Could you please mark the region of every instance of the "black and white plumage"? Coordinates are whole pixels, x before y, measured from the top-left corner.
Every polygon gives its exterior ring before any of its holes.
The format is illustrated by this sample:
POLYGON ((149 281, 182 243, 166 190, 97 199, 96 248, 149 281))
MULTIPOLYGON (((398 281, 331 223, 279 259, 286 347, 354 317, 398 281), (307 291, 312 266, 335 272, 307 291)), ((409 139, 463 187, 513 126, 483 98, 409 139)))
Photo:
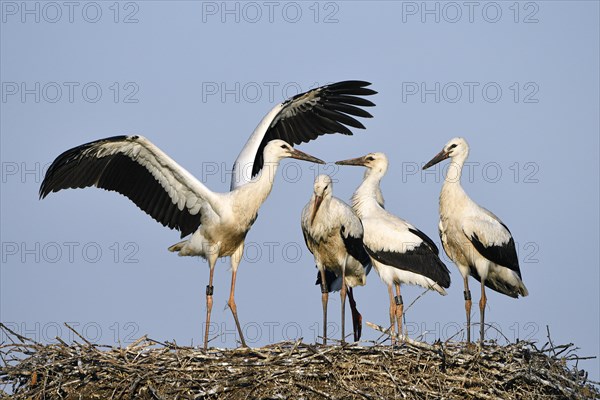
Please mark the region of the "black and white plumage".
POLYGON ((364 230, 364 245, 372 261, 374 267, 387 287, 390 298, 390 319, 392 332, 396 321, 398 328, 398 332, 402 333, 403 306, 400 291, 400 284, 416 284, 445 295, 450 283, 449 271, 439 257, 438 248, 428 236, 406 221, 384 210, 384 202, 380 187, 380 181, 387 171, 388 163, 387 157, 382 153, 370 153, 362 157, 335 162, 340 165, 354 165, 367 167, 363 181, 352 196, 352 207, 362 222, 364 230), (393 294, 392 286, 396 287, 396 298, 393 294))
POLYGON ((184 256, 200 255, 208 260, 210 269, 209 284, 207 288, 207 314, 204 346, 207 347, 213 288, 212 283, 215 262, 220 257, 231 256, 232 270, 232 282, 228 304, 233 314, 242 344, 245 345, 237 315, 234 292, 237 268, 242 257, 245 237, 256 218, 258 209, 270 193, 278 164, 282 158, 289 157, 323 163, 318 159, 293 149, 293 145, 308 141, 326 133, 352 134, 347 126, 364 128, 362 124, 350 116, 371 117, 369 113, 360 108, 375 105, 361 96, 376 94, 373 90, 366 88, 371 83, 360 81, 346 81, 323 86, 298 95, 274 107, 261 121, 243 148, 235 162, 230 193, 214 193, 148 140, 140 136, 118 136, 87 143, 64 152, 50 165, 40 189, 40 198, 62 189, 95 186, 123 194, 156 220, 166 226, 180 231, 182 238, 191 234, 189 238, 168 248, 184 256))
POLYGON ((366 276, 371 268, 370 259, 363 246, 363 230, 361 222, 349 206, 339 199, 333 196, 333 184, 331 178, 327 175, 318 175, 315 180, 311 199, 304 208, 301 215, 301 226, 306 245, 313 255, 318 269, 317 283, 321 286, 323 310, 323 337, 325 345, 327 341, 327 310, 328 292, 340 290, 342 313, 342 343, 345 339, 345 298, 347 290, 352 311, 355 341, 360 340, 361 326, 361 317, 356 307, 352 292, 352 287, 366 285, 366 276))
POLYGON ((231 186, 231 190, 248 182, 262 169, 264 164, 263 149, 270 140, 280 139, 285 141, 292 146, 310 141, 324 134, 337 133, 353 135, 348 126, 355 128, 364 129, 364 125, 352 116, 370 118, 371 114, 361 108, 375 106, 372 102, 362 97, 378 93, 366 87, 371 83, 363 81, 343 81, 319 87, 297 95, 275 106, 260 122, 234 162, 231 186))
POLYGON ((447 254, 456 264, 463 278, 465 290, 465 306, 467 318, 467 340, 470 341, 470 321, 471 297, 468 285, 468 275, 472 276, 481 283, 480 318, 480 341, 484 341, 484 321, 486 300, 485 286, 510 297, 527 296, 528 292, 522 281, 514 240, 507 226, 496 216, 470 199, 462 187, 460 181, 463 166, 469 154, 469 146, 464 138, 454 138, 445 145, 441 152, 425 165, 423 169, 429 168, 447 158, 451 158, 452 166, 448 171, 441 191, 439 208, 440 214, 439 231, 443 246, 447 254))
POLYGON ((242 344, 246 346, 237 316, 234 293, 237 269, 243 253, 245 237, 257 217, 258 210, 269 194, 273 185, 276 167, 281 160, 287 157, 319 163, 323 161, 294 149, 287 143, 281 140, 273 140, 265 146, 263 155, 265 162, 271 163, 273 167, 258 175, 248 183, 230 192, 224 193, 213 192, 147 139, 140 136, 117 136, 88 143, 63 152, 50 166, 40 187, 40 197, 44 198, 50 193, 69 188, 83 188, 93 186, 123 194, 154 219, 166 226, 180 231, 182 236, 191 235, 188 239, 171 246, 168 250, 177 252, 182 256, 201 256, 208 260, 210 269, 209 284, 207 288, 207 315, 204 347, 207 348, 213 288, 212 284, 215 263, 219 257, 231 256, 232 282, 228 304, 233 314, 242 344))

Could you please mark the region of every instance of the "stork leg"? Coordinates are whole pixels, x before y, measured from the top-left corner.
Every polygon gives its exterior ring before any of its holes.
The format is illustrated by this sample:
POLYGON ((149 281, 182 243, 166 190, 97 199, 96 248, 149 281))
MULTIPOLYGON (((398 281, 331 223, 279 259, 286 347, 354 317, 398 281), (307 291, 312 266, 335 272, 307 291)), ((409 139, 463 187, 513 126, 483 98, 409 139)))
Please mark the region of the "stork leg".
POLYGON ((465 291, 464 289, 465 309, 466 313, 467 333, 467 343, 470 343, 471 339, 471 305, 472 307, 471 294, 468 284, 468 275, 462 279, 464 279, 464 285, 465 291))
POLYGON ((209 274, 209 282, 206 288, 206 316, 204 342, 204 350, 207 350, 210 324, 211 313, 213 302, 213 290, 214 292, 213 281, 214 269, 218 255, 216 251, 215 254, 210 253, 208 258, 210 271, 209 274))
POLYGON ((345 342, 345 305, 346 295, 347 289, 345 279, 345 270, 347 258, 346 256, 342 269, 342 286, 340 291, 341 301, 341 343, 344 344, 345 342))
POLYGON ((483 278, 481 281, 481 296, 479 304, 480 312, 480 341, 482 346, 484 341, 485 315, 485 308, 487 301, 485 293, 485 283, 484 285, 485 280, 483 278))
POLYGON ((395 283, 396 295, 394 299, 396 307, 395 313, 396 311, 396 320, 398 328, 398 334, 401 335, 403 334, 402 328, 403 318, 403 300, 400 291, 400 285, 399 283, 395 283))
POLYGON ((353 291, 352 287, 348 287, 348 298, 352 314, 353 326, 354 341, 357 342, 361 339, 362 324, 362 317, 360 313, 357 308, 355 300, 353 295, 353 291))
POLYGON ((237 309, 234 296, 237 271, 243 252, 244 244, 243 246, 243 242, 234 253, 231 257, 232 275, 230 294, 229 299, 227 304, 232 312, 238 332, 241 342, 241 347, 247 347, 244 338, 237 314, 237 309))
POLYGON ((323 315, 323 344, 326 345, 327 343, 327 312, 328 294, 328 290, 324 268, 320 268, 321 280, 322 303, 323 315))
POLYGON ((388 285, 388 291, 390 299, 390 307, 389 311, 390 319, 390 323, 391 343, 393 347, 395 343, 395 319, 396 311, 395 313, 396 308, 392 287, 392 285, 388 285))

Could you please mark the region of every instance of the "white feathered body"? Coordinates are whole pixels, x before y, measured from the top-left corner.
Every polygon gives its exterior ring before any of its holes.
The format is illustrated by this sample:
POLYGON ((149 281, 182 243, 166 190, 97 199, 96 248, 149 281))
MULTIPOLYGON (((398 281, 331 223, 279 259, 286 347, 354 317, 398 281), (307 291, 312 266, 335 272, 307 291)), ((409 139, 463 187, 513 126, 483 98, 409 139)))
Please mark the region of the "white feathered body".
POLYGON ((257 217, 259 209, 271 192, 278 162, 268 161, 264 164, 273 163, 270 167, 265 167, 258 176, 241 186, 236 187, 233 191, 225 193, 215 193, 216 201, 219 205, 220 215, 216 214, 211 207, 206 206, 206 210, 201 210, 201 224, 198 230, 187 240, 170 247, 170 251, 178 251, 180 256, 201 256, 207 259, 213 251, 217 251, 218 257, 232 256, 243 244, 246 236, 257 217))
POLYGON ((512 269, 495 263, 485 257, 475 248, 470 239, 473 235, 477 235, 478 240, 487 247, 494 246, 505 246, 512 238, 511 233, 496 215, 474 202, 466 193, 458 180, 451 179, 444 182, 440 195, 439 212, 440 210, 439 232, 443 246, 449 258, 453 260, 464 278, 470 275, 471 267, 475 269, 480 278, 489 282, 513 287, 521 296, 528 296, 528 291, 518 274, 512 269))
MULTIPOLYGON (((399 254, 407 253, 425 244, 421 238, 409 230, 418 231, 412 224, 390 213, 384 209, 384 200, 380 188, 380 181, 387 170, 387 160, 382 153, 380 164, 371 169, 367 169, 363 181, 352 196, 352 208, 360 218, 364 229, 364 244, 371 254, 379 252, 391 252, 399 254)), ((412 284, 432 289, 445 296, 446 292, 443 287, 427 276, 394 266, 384 264, 371 256, 372 263, 384 283, 389 286, 399 283, 412 284)))
MULTIPOLYGON (((416 229, 412 224, 388 212, 379 205, 375 198, 364 199, 354 203, 357 207, 356 213, 363 216, 361 220, 363 225, 365 246, 370 249, 377 249, 377 251, 402 253, 413 250, 423 244, 422 240, 409 231, 409 228, 416 229)), ((441 294, 445 295, 446 291, 433 280, 423 275, 384 264, 371 257, 373 265, 383 282, 389 286, 399 283, 417 285, 434 290, 441 294)), ((361 197, 355 194, 354 198, 361 197)))
POLYGON ((366 285, 366 276, 365 269, 357 259, 348 254, 341 235, 357 237, 362 237, 363 229, 360 221, 349 206, 337 198, 332 196, 324 198, 311 224, 311 218, 314 206, 314 198, 302 209, 301 224, 305 237, 307 246, 314 256, 318 268, 323 268, 332 271, 338 277, 342 275, 342 267, 347 257, 345 273, 346 284, 351 287, 366 285), (344 232, 341 231, 343 225, 344 232))

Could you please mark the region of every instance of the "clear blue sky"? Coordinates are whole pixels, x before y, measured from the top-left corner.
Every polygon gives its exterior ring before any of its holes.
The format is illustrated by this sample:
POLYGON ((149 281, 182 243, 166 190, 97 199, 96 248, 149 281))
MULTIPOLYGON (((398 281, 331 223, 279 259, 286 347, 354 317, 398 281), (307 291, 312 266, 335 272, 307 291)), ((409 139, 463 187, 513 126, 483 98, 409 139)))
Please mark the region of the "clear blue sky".
MULTIPOLYGON (((87 141, 120 134, 144 134, 215 191, 229 190, 229 169, 245 141, 266 112, 285 97, 321 84, 348 79, 369 80, 378 93, 372 119, 353 137, 329 136, 300 148, 330 162, 372 151, 386 151, 391 165, 382 187, 388 209, 413 223, 436 240, 442 167, 421 174, 420 169, 452 136, 465 136, 471 145, 470 170, 462 182, 472 198, 504 219, 517 241, 522 274, 531 296, 515 300, 490 292, 487 316, 506 337, 546 341, 546 325, 555 343, 576 343, 582 355, 599 355, 599 16, 598 1, 557 1, 477 3, 407 2, 277 2, 235 3, 183 1, 94 2, 57 3, 1 1, 1 163, 2 167, 0 320, 17 331, 48 343, 57 335, 70 338, 62 323, 70 322, 92 341, 110 344, 147 334, 156 339, 201 344, 208 267, 200 258, 179 258, 165 249, 179 240, 178 233, 160 226, 122 196, 94 189, 63 191, 39 202, 37 193, 44 169, 60 152, 87 141)), ((359 168, 314 167, 307 163, 284 161, 275 185, 247 239, 247 257, 240 267, 236 300, 248 342, 254 347, 296 336, 313 343, 322 316, 313 258, 304 246, 299 223, 301 209, 309 199, 316 172, 334 173, 334 194, 347 201, 363 176, 359 168)), ((448 339, 464 324, 463 287, 456 267, 448 260, 453 282, 447 297, 428 292, 405 316, 413 338, 427 330, 426 340, 448 339)), ((217 264, 213 321, 220 336, 210 344, 222 347, 235 347, 233 318, 225 307, 230 278, 227 259, 217 264)), ((354 292, 365 321, 386 324, 388 306, 386 288, 373 271, 366 286, 354 292)), ((330 298, 330 322, 339 323, 339 296, 330 298)), ((598 359, 579 364, 599 380, 598 359)), ((402 291, 408 304, 423 291, 408 286, 402 291)), ((373 340, 379 336, 365 326, 364 339, 373 340)), ((495 330, 487 334, 504 341, 495 330)))

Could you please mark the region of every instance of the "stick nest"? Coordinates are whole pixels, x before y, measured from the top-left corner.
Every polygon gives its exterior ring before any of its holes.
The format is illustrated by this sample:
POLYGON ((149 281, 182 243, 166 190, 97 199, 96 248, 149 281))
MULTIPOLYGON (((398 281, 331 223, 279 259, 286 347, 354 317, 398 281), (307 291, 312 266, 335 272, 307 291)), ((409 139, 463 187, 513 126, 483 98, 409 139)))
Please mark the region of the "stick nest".
POLYGON ((9 342, 0 344, 1 365, 0 398, 8 398, 8 391, 14 399, 193 399, 202 398, 237 399, 317 399, 389 399, 393 398, 414 399, 433 398, 456 399, 600 399, 597 383, 587 381, 587 373, 568 366, 580 360, 572 344, 555 346, 550 341, 539 349, 534 343, 522 341, 504 346, 489 342, 482 347, 453 342, 428 344, 409 340, 393 349, 386 345, 362 346, 358 345, 326 346, 305 344, 300 341, 279 343, 256 349, 202 349, 154 341, 145 336, 126 347, 115 347, 93 344, 81 337, 81 342, 66 343, 58 338, 56 344, 39 344, 12 331, 0 324, 9 342))

